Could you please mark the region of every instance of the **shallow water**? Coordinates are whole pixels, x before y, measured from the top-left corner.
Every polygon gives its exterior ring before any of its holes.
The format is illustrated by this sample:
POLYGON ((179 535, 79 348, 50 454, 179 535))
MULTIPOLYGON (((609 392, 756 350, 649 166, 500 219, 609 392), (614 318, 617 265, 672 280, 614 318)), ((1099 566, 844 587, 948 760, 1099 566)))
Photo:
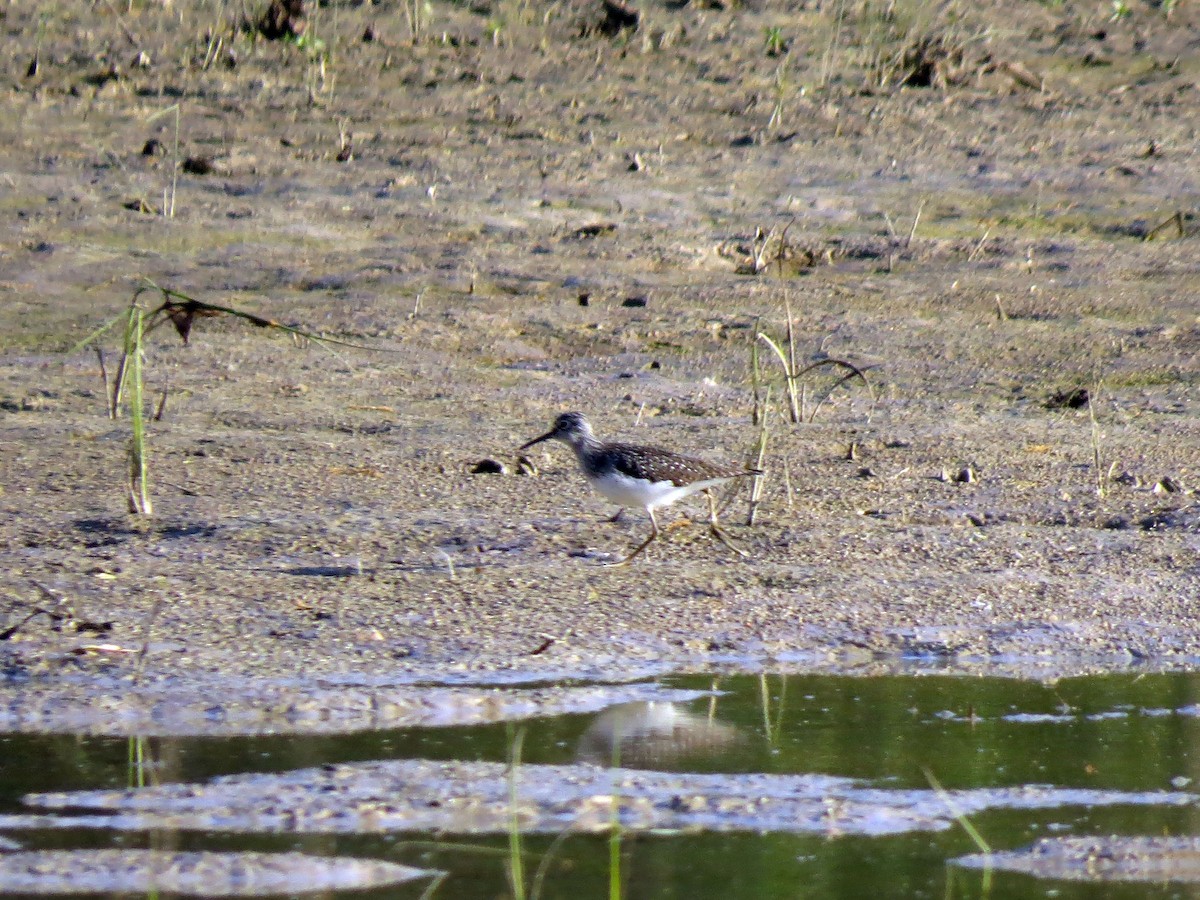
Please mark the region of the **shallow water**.
MULTIPOLYGON (((310 855, 366 858, 449 872, 432 896, 443 898, 511 896, 507 870, 513 855, 504 795, 515 792, 527 896, 537 887, 543 897, 614 895, 629 897, 962 896, 1095 896, 1096 885, 961 868, 947 862, 979 849, 954 815, 962 812, 991 848, 1010 851, 1047 836, 1198 834, 1200 815, 1189 794, 1197 791, 1200 675, 1162 675, 1080 678, 1047 685, 1007 680, 930 677, 856 678, 794 675, 669 678, 666 687, 714 692, 685 703, 641 702, 592 713, 472 727, 416 728, 342 736, 126 739, 15 735, 0 736, 0 827, 0 834, 27 849, 109 847, 220 851, 301 851, 310 855), (411 822, 441 822, 430 832, 376 824, 371 834, 344 828, 321 832, 328 814, 293 811, 300 818, 267 834, 254 793, 283 798, 282 787, 254 774, 291 772, 289 784, 315 803, 329 797, 334 783, 354 783, 368 768, 355 763, 419 760, 383 792, 411 822), (618 810, 600 803, 590 821, 580 808, 609 798, 603 789, 562 810, 539 798, 586 779, 592 764, 621 767, 618 810), (500 782, 500 825, 488 817, 484 798, 464 819, 440 798, 483 796, 497 769, 472 764, 505 762, 519 748, 519 778, 500 782), (242 775, 199 807, 181 811, 180 797, 152 786, 199 782, 221 775, 242 775), (811 790, 817 809, 799 808, 782 826, 769 795, 777 789, 786 800, 811 790), (127 794, 80 793, 148 784, 136 806, 127 794), (563 832, 562 815, 600 830, 591 833, 563 832), (709 830, 695 830, 697 802, 710 814, 709 830), (682 773, 661 786, 648 771, 682 773), (23 802, 29 792, 69 792, 23 802), (117 817, 100 821, 83 807, 117 817), (462 767, 433 767, 437 761, 458 761, 462 767), (615 840, 607 825, 621 821, 615 840), (55 817, 30 822, 28 813, 55 817), (1044 790, 1012 792, 1033 784, 1044 790)), ((1165 883, 1106 884, 1105 897, 1190 897, 1193 885, 1165 883)), ((429 879, 352 896, 420 897, 429 879)))

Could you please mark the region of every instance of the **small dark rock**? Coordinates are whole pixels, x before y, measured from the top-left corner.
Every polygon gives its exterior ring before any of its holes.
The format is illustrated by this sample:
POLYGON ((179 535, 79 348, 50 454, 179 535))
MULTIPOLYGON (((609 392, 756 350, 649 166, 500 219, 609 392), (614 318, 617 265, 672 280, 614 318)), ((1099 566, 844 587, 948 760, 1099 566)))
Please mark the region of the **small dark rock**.
POLYGON ((278 40, 288 38, 298 38, 304 33, 307 23, 305 19, 304 0, 273 0, 257 23, 258 30, 267 40, 278 40))
POLYGON ((99 88, 112 81, 120 80, 121 76, 120 72, 115 64, 111 64, 108 68, 99 72, 86 77, 85 81, 89 84, 99 88))
POLYGON ((616 231, 618 226, 614 223, 597 223, 578 228, 572 233, 571 237, 577 239, 593 238, 605 234, 610 234, 616 231))
POLYGON ((159 156, 166 154, 166 149, 162 142, 155 138, 151 138, 145 142, 141 151, 141 156, 159 156))
POLYGON ((501 462, 491 459, 483 459, 476 463, 471 470, 471 474, 496 474, 503 475, 507 474, 507 467, 501 462))
POLYGON ((1177 510, 1166 510, 1155 513, 1140 519, 1137 523, 1141 529, 1149 531, 1177 530, 1192 533, 1200 533, 1200 505, 1177 510))
POLYGON ((648 305, 648 301, 646 297, 627 297, 622 302, 622 307, 633 308, 643 308, 648 305))
POLYGON ((978 480, 973 468, 968 466, 961 469, 951 477, 955 483, 968 484, 974 483, 978 480))
POLYGON ((1046 400, 1045 407, 1049 409, 1078 409, 1088 406, 1090 395, 1086 387, 1055 392, 1046 400))
POLYGON ((187 173, 201 176, 211 174, 215 168, 212 160, 208 158, 196 156, 186 158, 181 165, 182 170, 187 173))
POLYGON ((599 31, 608 36, 613 37, 625 30, 635 30, 639 27, 640 17, 639 11, 621 0, 602 0, 604 14, 604 18, 599 26, 599 31))

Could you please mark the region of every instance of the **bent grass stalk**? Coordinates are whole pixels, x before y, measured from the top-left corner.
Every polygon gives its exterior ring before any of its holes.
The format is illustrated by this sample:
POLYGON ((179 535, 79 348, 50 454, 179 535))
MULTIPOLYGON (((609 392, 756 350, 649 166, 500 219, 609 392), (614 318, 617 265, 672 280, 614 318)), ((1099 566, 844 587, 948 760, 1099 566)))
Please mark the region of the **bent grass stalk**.
POLYGON ((779 361, 784 373, 786 386, 788 393, 789 413, 792 423, 798 424, 804 421, 812 422, 820 408, 838 387, 857 377, 862 381, 868 392, 873 407, 876 400, 874 389, 867 378, 864 370, 845 360, 831 358, 820 360, 800 369, 794 368, 794 355, 791 362, 781 346, 766 333, 759 331, 757 335, 773 352, 779 361), (840 367, 848 370, 846 374, 833 384, 818 401, 806 417, 802 415, 800 404, 800 388, 803 377, 809 373, 825 367, 840 367))
MULTIPOLYGON (((254 326, 281 331, 297 339, 310 340, 330 352, 334 352, 330 344, 365 350, 380 349, 321 336, 230 307, 197 300, 177 291, 163 287, 148 279, 143 279, 143 284, 135 290, 127 309, 96 329, 74 346, 72 353, 90 345, 97 348, 101 376, 105 384, 107 411, 110 418, 119 418, 127 392, 131 426, 127 495, 131 513, 148 517, 153 515, 153 506, 148 485, 149 469, 146 426, 144 361, 146 336, 165 322, 170 322, 186 345, 195 319, 224 315, 243 320, 254 326), (120 323, 123 323, 122 353, 111 382, 97 341, 120 323), (140 301, 144 293, 158 293, 162 302, 149 311, 140 301)), ((153 418, 160 419, 167 403, 165 387, 153 418)))
MULTIPOLYGON (((125 333, 125 344, 122 362, 126 378, 119 379, 117 386, 118 392, 125 381, 129 381, 130 399, 131 438, 129 449, 129 472, 128 491, 129 509, 131 513, 148 517, 153 516, 153 506, 149 492, 144 400, 143 345, 145 326, 144 310, 135 301, 131 305, 125 333), (130 365, 123 365, 127 359, 130 365)), ((119 395, 112 406, 119 407, 119 395)))

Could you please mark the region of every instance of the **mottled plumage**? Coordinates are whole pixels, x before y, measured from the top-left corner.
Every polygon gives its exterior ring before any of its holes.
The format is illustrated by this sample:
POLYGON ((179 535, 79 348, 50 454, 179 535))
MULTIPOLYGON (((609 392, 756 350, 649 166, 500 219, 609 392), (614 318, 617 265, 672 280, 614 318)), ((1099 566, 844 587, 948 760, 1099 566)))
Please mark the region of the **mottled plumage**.
POLYGON ((710 527, 717 537, 737 552, 742 553, 730 544, 717 522, 715 503, 709 490, 734 478, 759 474, 758 470, 716 464, 651 446, 602 442, 595 437, 586 418, 581 413, 569 412, 560 415, 549 432, 524 444, 521 449, 552 439, 564 442, 573 449, 584 475, 595 489, 611 501, 621 506, 645 509, 651 521, 652 532, 648 539, 619 564, 627 563, 645 549, 660 533, 654 511, 692 494, 703 491, 708 495, 710 510, 710 527))

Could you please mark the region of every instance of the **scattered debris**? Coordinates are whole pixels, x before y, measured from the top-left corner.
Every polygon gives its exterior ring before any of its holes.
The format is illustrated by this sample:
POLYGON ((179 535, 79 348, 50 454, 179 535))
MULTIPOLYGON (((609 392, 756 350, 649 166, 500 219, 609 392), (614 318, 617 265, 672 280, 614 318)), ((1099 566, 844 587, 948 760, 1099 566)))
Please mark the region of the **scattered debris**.
POLYGON ((187 173, 201 176, 210 174, 216 169, 213 160, 207 157, 199 156, 189 156, 181 164, 181 170, 187 173))
POLYGON ((1091 398, 1089 391, 1085 388, 1074 388, 1057 391, 1049 396, 1044 405, 1048 409, 1080 409, 1088 406, 1091 398))
POLYGON ((639 11, 622 0, 602 0, 604 18, 597 28, 605 36, 614 37, 625 30, 635 30, 639 27, 640 19, 639 11))
POLYGON ((307 25, 304 7, 304 0, 273 0, 257 23, 257 30, 267 40, 296 39, 303 35, 307 25))
POLYGON ((617 230, 618 226, 616 223, 608 222, 587 225, 576 229, 571 233, 570 237, 579 240, 605 235, 611 234, 617 230))
POLYGON ((1041 92, 1045 90, 1045 79, 1019 64, 1007 61, 997 61, 994 66, 995 70, 1007 76, 1016 84, 1023 87, 1041 92))

